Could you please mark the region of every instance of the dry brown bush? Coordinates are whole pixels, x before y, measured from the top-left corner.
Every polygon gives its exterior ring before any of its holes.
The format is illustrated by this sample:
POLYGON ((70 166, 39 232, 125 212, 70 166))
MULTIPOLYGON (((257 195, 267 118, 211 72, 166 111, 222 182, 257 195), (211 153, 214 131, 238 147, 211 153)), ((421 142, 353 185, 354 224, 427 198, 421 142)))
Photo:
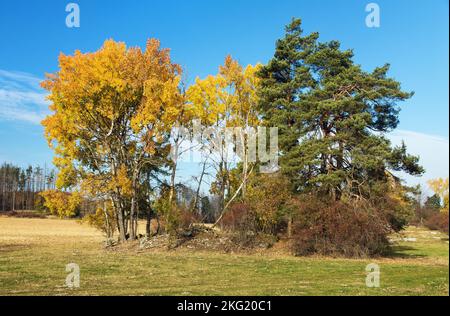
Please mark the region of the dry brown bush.
POLYGON ((432 230, 438 230, 447 234, 449 233, 449 213, 447 212, 440 212, 442 213, 437 213, 433 215, 426 220, 425 225, 428 228, 432 230))
POLYGON ((379 211, 362 203, 324 202, 310 196, 298 200, 297 204, 298 206, 294 221, 291 243, 292 250, 295 255, 307 255, 316 254, 351 257, 365 257, 382 254, 389 248, 388 235, 392 230, 385 215, 379 211))
POLYGON ((9 217, 24 218, 45 218, 47 217, 45 214, 33 211, 8 211, 10 212, 6 212, 3 214, 9 217))

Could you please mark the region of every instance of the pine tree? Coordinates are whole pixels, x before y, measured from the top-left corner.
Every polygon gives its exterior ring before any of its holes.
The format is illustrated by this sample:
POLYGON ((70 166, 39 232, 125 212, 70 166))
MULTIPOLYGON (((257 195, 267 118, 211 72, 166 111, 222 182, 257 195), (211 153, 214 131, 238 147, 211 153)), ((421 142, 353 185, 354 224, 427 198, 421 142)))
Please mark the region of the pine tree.
POLYGON ((260 100, 260 109, 268 125, 279 127, 280 162, 282 171, 290 177, 296 191, 307 192, 314 190, 338 200, 344 193, 350 196, 369 196, 376 187, 380 190, 380 183, 388 185, 392 176, 392 171, 404 171, 413 175, 420 175, 424 171, 418 164, 418 158, 407 154, 405 144, 394 148, 384 135, 397 127, 399 110, 397 103, 410 98, 413 94, 401 90, 400 83, 387 76, 389 65, 385 65, 370 72, 365 71, 353 61, 353 52, 349 50, 341 50, 339 41, 323 43, 318 42, 318 33, 303 36, 300 19, 295 19, 286 28, 286 34, 284 38, 277 41, 274 58, 259 73, 261 79, 260 100))
POLYGON ((437 194, 435 194, 427 198, 424 205, 425 207, 433 211, 439 212, 439 211, 441 207, 441 199, 439 195, 437 194))

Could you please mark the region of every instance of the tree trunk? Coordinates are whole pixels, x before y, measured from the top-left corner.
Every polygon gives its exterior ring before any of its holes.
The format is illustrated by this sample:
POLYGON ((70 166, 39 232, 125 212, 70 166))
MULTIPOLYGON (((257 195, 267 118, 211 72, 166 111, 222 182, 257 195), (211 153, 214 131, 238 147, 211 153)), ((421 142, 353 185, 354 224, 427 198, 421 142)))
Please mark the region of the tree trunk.
POLYGON ((103 205, 103 209, 105 217, 105 230, 107 237, 107 239, 110 239, 112 237, 110 224, 109 217, 107 210, 106 201, 104 201, 103 205))
POLYGON ((129 231, 131 240, 135 240, 136 239, 137 231, 136 233, 137 227, 136 207, 136 188, 133 188, 133 195, 131 200, 130 215, 130 229, 129 231))
MULTIPOLYGON (((246 194, 247 179, 248 175, 247 176, 248 168, 248 135, 242 135, 243 151, 243 180, 242 194, 242 198, 245 198, 246 194)), ((247 120, 248 122, 248 117, 247 120)))
POLYGON ((13 184, 12 201, 12 211, 15 211, 15 203, 16 191, 15 184, 13 184))
POLYGON ((171 177, 170 184, 169 201, 169 205, 172 205, 173 198, 175 190, 175 182, 177 165, 177 161, 179 153, 179 143, 178 145, 179 138, 177 138, 174 145, 175 147, 175 152, 173 158, 172 156, 172 161, 173 163, 171 177))
POLYGON ((121 242, 125 242, 127 240, 126 237, 125 226, 123 212, 124 211, 120 210, 118 212, 118 219, 119 233, 119 237, 121 242))
POLYGON ((172 205, 173 198, 175 190, 175 182, 176 172, 177 164, 175 161, 172 169, 170 185, 169 200, 169 205, 172 205))
POLYGON ((123 208, 120 204, 120 202, 113 199, 113 206, 115 210, 115 212, 117 216, 117 222, 119 233, 119 240, 120 242, 124 242, 127 240, 126 235, 125 219, 124 216, 123 208))
POLYGON ((292 237, 292 233, 293 227, 292 229, 293 224, 293 220, 291 215, 289 215, 288 218, 287 234, 288 238, 291 238, 292 237))
POLYGON ((201 184, 202 183, 206 168, 207 159, 206 158, 203 164, 202 171, 200 176, 199 181, 193 203, 191 211, 193 212, 194 211, 197 209, 198 199, 199 201, 199 196, 200 192, 201 184))
POLYGON ((158 216, 154 213, 152 209, 150 208, 147 214, 146 232, 146 236, 149 238, 153 236, 155 236, 159 234, 160 226, 160 224, 158 216), (151 221, 154 217, 155 218, 157 222, 157 225, 156 230, 152 235, 151 228, 151 221))
POLYGON ((152 210, 150 207, 147 213, 146 226, 146 234, 147 238, 150 238, 151 236, 151 224, 152 214, 152 210))

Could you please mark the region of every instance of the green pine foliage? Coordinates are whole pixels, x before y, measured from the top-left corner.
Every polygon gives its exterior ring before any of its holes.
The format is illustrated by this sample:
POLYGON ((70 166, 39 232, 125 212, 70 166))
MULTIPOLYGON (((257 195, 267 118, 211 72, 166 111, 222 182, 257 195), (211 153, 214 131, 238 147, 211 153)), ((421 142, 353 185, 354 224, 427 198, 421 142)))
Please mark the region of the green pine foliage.
POLYGON ((338 41, 318 42, 318 32, 304 36, 300 19, 295 19, 286 27, 285 37, 277 41, 274 57, 258 72, 261 79, 260 100, 260 111, 267 125, 279 127, 280 164, 281 169, 292 181, 294 191, 301 192, 315 191, 323 195, 329 195, 334 200, 340 200, 344 194, 350 197, 356 195, 361 197, 370 193, 372 187, 378 186, 379 182, 388 183, 393 171, 402 171, 414 175, 420 175, 425 171, 418 163, 418 158, 407 154, 405 144, 394 148, 384 134, 395 129, 398 125, 399 103, 411 97, 413 93, 403 91, 399 83, 388 76, 389 64, 379 67, 370 72, 364 70, 353 61, 353 52, 349 50, 342 50, 338 41))

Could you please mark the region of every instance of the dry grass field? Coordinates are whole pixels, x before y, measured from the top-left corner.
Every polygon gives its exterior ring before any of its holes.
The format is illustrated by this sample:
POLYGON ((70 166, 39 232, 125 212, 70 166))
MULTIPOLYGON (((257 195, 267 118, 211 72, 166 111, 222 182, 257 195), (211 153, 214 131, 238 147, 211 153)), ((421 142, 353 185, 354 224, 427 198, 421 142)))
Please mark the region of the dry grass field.
POLYGON ((272 251, 265 253, 246 254, 194 251, 188 249, 140 251, 136 244, 125 247, 104 248, 103 236, 94 229, 72 220, 46 219, 28 219, 0 217, 0 295, 448 295, 449 269, 448 262, 449 254, 448 237, 439 233, 412 227, 401 235, 392 237, 396 242, 392 255, 387 258, 365 259, 347 259, 316 257, 306 257, 298 258, 272 251), (369 288, 365 286, 366 265, 373 262, 379 264, 381 271, 381 281, 379 288, 369 288), (65 286, 66 265, 73 262, 80 266, 80 288, 70 289, 65 286))

